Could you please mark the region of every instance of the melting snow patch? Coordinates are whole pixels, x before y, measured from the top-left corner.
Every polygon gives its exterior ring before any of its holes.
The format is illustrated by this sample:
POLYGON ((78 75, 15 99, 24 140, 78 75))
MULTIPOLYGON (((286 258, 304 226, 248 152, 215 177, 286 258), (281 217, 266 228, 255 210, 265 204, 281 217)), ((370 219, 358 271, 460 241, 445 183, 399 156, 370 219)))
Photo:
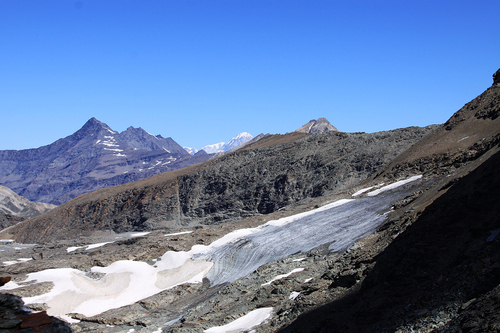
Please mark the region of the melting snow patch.
POLYGON ((468 136, 465 137, 457 141, 458 142, 459 142, 468 138, 470 137, 468 136))
POLYGON ((297 292, 295 291, 291 293, 289 297, 290 300, 295 300, 300 294, 300 292, 297 292))
POLYGON ((92 267, 91 272, 101 273, 105 275, 98 281, 87 277, 85 272, 69 268, 50 269, 34 273, 28 274, 26 281, 53 282, 54 286, 48 293, 23 299, 26 304, 45 303, 49 306, 48 314, 58 316, 67 320, 72 320, 65 315, 69 313, 80 313, 86 316, 92 316, 111 309, 131 304, 150 296, 184 283, 200 283, 213 264, 205 261, 193 261, 189 252, 176 252, 168 251, 161 257, 161 261, 157 262, 156 267, 151 266, 143 262, 125 260, 117 261, 106 267, 92 267))
POLYGON ((163 235, 166 236, 174 236, 179 235, 192 233, 194 231, 183 231, 185 232, 180 232, 163 235))
POLYGON ((308 258, 303 257, 305 258, 294 259, 293 262, 300 262, 305 260, 308 258))
POLYGON ((104 243, 100 243, 92 244, 87 246, 86 250, 90 250, 91 249, 100 247, 105 245, 109 243, 114 243, 112 242, 102 242, 104 243))
POLYGON ((229 324, 222 326, 214 327, 204 331, 204 333, 219 333, 240 332, 249 330, 252 328, 261 324, 266 320, 270 318, 272 313, 273 307, 269 307, 267 308, 260 308, 252 311, 246 315, 237 319, 229 324))
POLYGON ((8 266, 20 263, 26 262, 32 260, 32 258, 19 258, 19 259, 11 261, 6 261, 2 263, 6 266, 8 266))
POLYGON ((129 236, 132 237, 141 237, 146 235, 150 233, 151 232, 136 232, 138 233, 133 233, 129 236))
POLYGON ((82 248, 86 247, 85 251, 86 250, 90 250, 91 249, 100 247, 105 245, 109 243, 113 243, 112 241, 110 242, 106 242, 93 244, 82 246, 80 246, 68 247, 67 250, 68 253, 76 250, 80 248, 82 248))
MULTIPOLYGON (((351 196, 354 197, 355 197, 360 195, 376 187, 377 186, 370 186, 372 187, 364 188, 356 192, 351 196)), ((379 186, 381 186, 380 184, 379 186)))
POLYGON ((391 190, 416 180, 422 178, 422 175, 419 175, 408 178, 409 179, 399 181, 385 186, 379 189, 372 191, 367 194, 369 196, 375 196, 386 191, 391 190))
POLYGON ((304 270, 304 268, 299 268, 292 270, 290 273, 286 274, 279 275, 274 278, 270 281, 261 285, 261 287, 264 286, 269 285, 273 282, 277 280, 279 280, 287 277, 293 274, 294 273, 299 272, 304 270))
POLYGON ((306 283, 310 282, 313 278, 306 278, 308 279, 304 280, 304 283, 306 283))

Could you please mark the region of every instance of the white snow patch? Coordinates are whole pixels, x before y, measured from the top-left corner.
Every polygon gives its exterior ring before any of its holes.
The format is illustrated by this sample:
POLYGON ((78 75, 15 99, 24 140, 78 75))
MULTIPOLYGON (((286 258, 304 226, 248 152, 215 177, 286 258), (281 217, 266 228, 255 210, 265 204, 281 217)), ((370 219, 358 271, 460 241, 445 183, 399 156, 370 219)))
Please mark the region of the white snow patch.
POLYGON ((277 280, 279 280, 287 277, 293 274, 304 270, 304 268, 299 268, 292 270, 290 273, 279 275, 274 278, 270 281, 261 285, 261 287, 264 286, 269 285, 273 282, 277 280))
POLYGON ((194 231, 183 231, 185 232, 180 232, 163 235, 166 236, 174 236, 179 235, 192 233, 194 231))
POLYGON ((470 137, 468 136, 465 137, 457 141, 458 142, 459 142, 468 138, 470 137))
POLYGON ((126 154, 123 154, 119 153, 117 154, 113 154, 114 156, 121 157, 126 157, 126 154))
POLYGON ((113 241, 109 241, 111 242, 107 242, 92 244, 83 246, 79 246, 69 247, 67 249, 67 253, 74 251, 81 248, 85 248, 85 250, 89 250, 91 249, 100 247, 105 245, 109 243, 113 243, 113 241))
POLYGON ((86 250, 90 250, 91 249, 100 247, 110 243, 114 243, 111 241, 110 242, 106 242, 93 244, 87 246, 86 250))
POLYGON ((122 149, 110 148, 104 148, 104 150, 113 151, 119 152, 123 152, 123 151, 122 149))
POLYGON ((151 232, 135 232, 137 233, 133 233, 129 236, 132 237, 141 237, 146 235, 150 233, 151 232))
POLYGON ((2 263, 6 266, 8 266, 20 263, 26 262, 32 260, 32 258, 21 258, 11 261, 6 261, 2 263))
POLYGON ((0 287, 0 290, 10 290, 20 288, 21 286, 16 283, 17 282, 10 280, 12 281, 10 281, 4 285, 5 286, 0 287))
POLYGON ((378 185, 365 188, 362 189, 353 194, 352 197, 355 197, 360 195, 376 187, 379 187, 385 184, 383 183, 378 185))
POLYGON ((300 294, 300 292, 293 291, 290 295, 289 298, 291 300, 295 300, 300 294))
POLYGON ((402 180, 385 186, 376 190, 372 191, 367 194, 369 196, 375 196, 386 191, 391 190, 403 185, 419 179, 422 178, 422 175, 417 175, 404 180, 402 180))
POLYGON ((313 278, 306 278, 308 279, 304 280, 304 283, 306 283, 310 282, 313 278))
POLYGON ((305 258, 294 259, 293 262, 300 262, 305 260, 308 258, 303 257, 305 258))
POLYGON ((235 333, 249 330, 252 328, 261 324, 266 320, 270 318, 273 310, 272 306, 267 308, 261 308, 254 310, 250 312, 244 316, 237 319, 227 325, 215 327, 205 330, 204 333, 235 333))

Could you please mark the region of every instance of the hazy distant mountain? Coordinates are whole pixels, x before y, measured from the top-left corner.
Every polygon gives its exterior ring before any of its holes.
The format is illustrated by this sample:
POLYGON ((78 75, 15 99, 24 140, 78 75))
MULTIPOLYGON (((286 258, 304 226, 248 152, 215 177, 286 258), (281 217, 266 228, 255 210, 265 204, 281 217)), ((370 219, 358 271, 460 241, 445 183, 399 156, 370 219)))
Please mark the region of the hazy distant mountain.
POLYGON ((252 135, 246 132, 243 132, 232 138, 228 143, 220 142, 215 144, 207 145, 203 147, 198 150, 193 148, 187 147, 183 147, 187 152, 193 155, 202 150, 204 150, 207 154, 211 154, 221 152, 225 152, 230 150, 233 148, 243 144, 253 139, 252 135))
POLYGON ((339 130, 332 125, 331 125, 329 121, 325 118, 320 118, 316 120, 313 119, 306 124, 296 130, 296 132, 311 133, 335 132, 339 130))
POLYGON ((140 128, 130 127, 121 133, 114 131, 107 125, 92 117, 79 131, 49 145, 34 149, 0 151, 0 184, 8 187, 30 200, 57 204, 61 204, 81 194, 107 187, 141 179, 160 173, 173 170, 206 160, 211 156, 204 155, 191 156, 172 139, 155 136, 140 128))
POLYGON ((0 211, 6 214, 22 217, 29 218, 37 216, 50 210, 58 206, 39 202, 33 202, 23 197, 18 195, 10 189, 4 186, 0 186, 0 211))

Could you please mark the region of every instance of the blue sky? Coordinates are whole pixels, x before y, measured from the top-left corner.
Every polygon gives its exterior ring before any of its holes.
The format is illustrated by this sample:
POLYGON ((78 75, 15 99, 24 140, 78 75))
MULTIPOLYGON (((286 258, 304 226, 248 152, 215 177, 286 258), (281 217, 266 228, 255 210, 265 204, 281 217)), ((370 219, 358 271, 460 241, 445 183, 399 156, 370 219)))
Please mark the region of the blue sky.
POLYGON ((500 66, 500 37, 498 26, 499 1, 408 1, 346 0, 342 1, 290 0, 80 0, 1 0, 0 6, 0 149, 27 149, 49 144, 76 131, 91 117, 95 117, 119 132, 132 125, 175 140, 180 144, 196 148, 229 139, 243 131, 253 134, 290 132, 312 119, 325 117, 342 132, 372 132, 410 126, 423 126, 446 121, 452 114, 491 85, 492 75, 500 66))

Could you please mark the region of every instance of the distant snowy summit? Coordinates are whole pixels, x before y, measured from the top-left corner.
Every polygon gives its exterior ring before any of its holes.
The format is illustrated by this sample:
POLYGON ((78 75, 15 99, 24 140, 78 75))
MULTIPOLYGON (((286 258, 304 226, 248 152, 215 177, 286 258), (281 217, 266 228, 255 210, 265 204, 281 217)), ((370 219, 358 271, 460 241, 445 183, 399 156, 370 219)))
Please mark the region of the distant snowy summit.
POLYGON ((334 132, 338 132, 338 129, 332 125, 330 123, 326 118, 320 118, 316 120, 311 120, 306 124, 296 130, 295 132, 312 133, 334 132))
POLYGON ((235 137, 231 139, 228 143, 222 142, 210 145, 206 145, 198 150, 193 148, 183 147, 186 151, 192 155, 196 154, 203 151, 208 154, 211 154, 221 152, 225 152, 230 150, 235 147, 239 146, 253 139, 252 135, 246 132, 244 132, 239 134, 235 137))

